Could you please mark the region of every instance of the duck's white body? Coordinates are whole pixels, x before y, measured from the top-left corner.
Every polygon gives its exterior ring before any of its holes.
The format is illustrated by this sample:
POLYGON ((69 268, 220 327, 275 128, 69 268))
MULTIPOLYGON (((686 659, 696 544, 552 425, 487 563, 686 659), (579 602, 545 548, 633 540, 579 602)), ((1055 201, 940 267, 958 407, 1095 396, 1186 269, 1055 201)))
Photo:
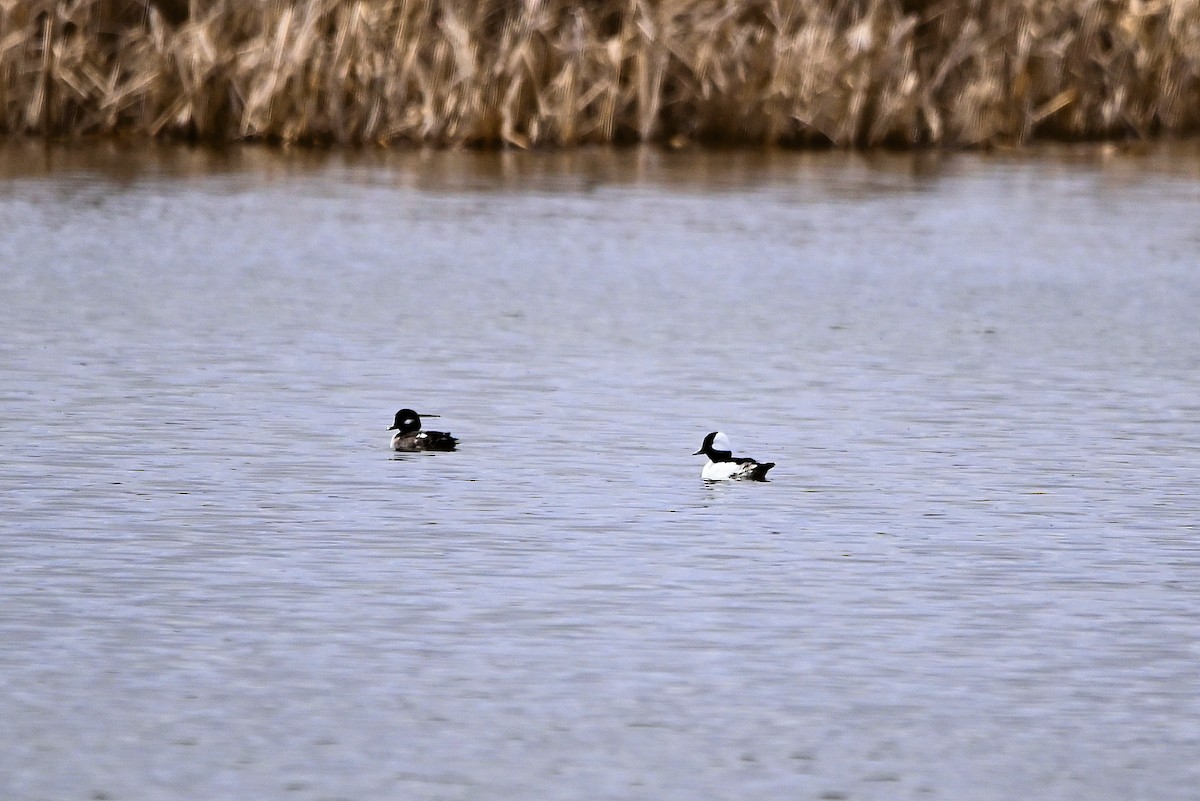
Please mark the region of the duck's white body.
POLYGON ((704 465, 701 475, 702 479, 711 481, 724 480, 756 479, 755 470, 760 470, 763 466, 756 462, 741 464, 734 462, 715 462, 710 460, 704 465))

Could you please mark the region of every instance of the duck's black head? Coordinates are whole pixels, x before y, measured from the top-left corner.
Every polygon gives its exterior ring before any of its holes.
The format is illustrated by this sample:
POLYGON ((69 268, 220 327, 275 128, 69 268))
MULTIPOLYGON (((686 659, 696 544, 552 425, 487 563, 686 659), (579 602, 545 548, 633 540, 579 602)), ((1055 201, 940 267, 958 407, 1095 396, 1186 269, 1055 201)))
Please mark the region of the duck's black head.
POLYGON ((731 459, 731 449, 729 445, 728 439, 722 432, 710 432, 704 439, 701 448, 692 455, 706 455, 713 461, 721 461, 731 459))
POLYGON ((421 420, 419 415, 411 409, 406 408, 398 411, 395 416, 394 424, 387 430, 396 430, 401 434, 415 433, 421 429, 421 420))

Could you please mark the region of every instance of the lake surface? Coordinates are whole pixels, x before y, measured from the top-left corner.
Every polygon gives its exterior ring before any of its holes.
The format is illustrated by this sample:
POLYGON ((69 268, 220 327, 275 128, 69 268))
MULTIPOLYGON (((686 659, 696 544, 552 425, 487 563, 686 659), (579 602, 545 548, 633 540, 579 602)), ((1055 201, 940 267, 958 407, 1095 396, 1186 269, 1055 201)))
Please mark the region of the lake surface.
POLYGON ((1200 142, 1137 149, 1050 148, 1015 154, 867 155, 627 150, 537 154, 295 152, 11 143, 0 147, 0 790, 7 801, 508 799, 704 799, 1193 801, 1200 775, 1200 142), (694 449, 712 429, 728 432, 736 452, 779 463, 769 483, 705 484, 694 449), (463 440, 457 454, 393 454, 386 429, 400 406, 442 415, 425 423, 463 440))

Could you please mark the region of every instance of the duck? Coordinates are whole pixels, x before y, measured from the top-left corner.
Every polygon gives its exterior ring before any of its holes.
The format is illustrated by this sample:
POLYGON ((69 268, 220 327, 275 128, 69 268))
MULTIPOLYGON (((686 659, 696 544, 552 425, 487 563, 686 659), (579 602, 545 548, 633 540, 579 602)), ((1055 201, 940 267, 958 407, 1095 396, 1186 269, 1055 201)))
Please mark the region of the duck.
MULTIPOLYGON (((388 430, 396 430, 396 434, 392 437, 391 446, 396 451, 410 452, 427 451, 454 451, 458 443, 458 439, 445 432, 421 430, 421 417, 415 410, 404 408, 396 413, 394 423, 388 430)), ((439 415, 426 414, 425 417, 438 417, 439 415)))
POLYGON ((705 435, 701 448, 692 455, 705 455, 709 460, 702 470, 701 477, 707 481, 726 480, 743 480, 766 481, 767 472, 776 465, 772 462, 760 462, 748 457, 733 457, 728 438, 724 433, 717 431, 705 435))

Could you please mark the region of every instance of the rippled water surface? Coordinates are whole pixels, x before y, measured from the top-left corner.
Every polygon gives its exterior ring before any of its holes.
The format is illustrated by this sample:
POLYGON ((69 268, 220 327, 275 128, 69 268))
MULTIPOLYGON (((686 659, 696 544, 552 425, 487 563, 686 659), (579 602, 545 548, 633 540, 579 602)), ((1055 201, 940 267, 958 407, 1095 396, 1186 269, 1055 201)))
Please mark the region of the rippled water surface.
POLYGON ((12 801, 221 799, 698 799, 1191 801, 1200 778, 1200 146, 942 156, 627 151, 556 154, 329 154, 8 144, 0 153, 0 797, 12 801), (779 463, 767 484, 705 485, 694 449, 711 429, 728 432, 736 451, 779 463), (392 454, 386 430, 401 405, 432 413, 463 442, 455 454, 392 454))

